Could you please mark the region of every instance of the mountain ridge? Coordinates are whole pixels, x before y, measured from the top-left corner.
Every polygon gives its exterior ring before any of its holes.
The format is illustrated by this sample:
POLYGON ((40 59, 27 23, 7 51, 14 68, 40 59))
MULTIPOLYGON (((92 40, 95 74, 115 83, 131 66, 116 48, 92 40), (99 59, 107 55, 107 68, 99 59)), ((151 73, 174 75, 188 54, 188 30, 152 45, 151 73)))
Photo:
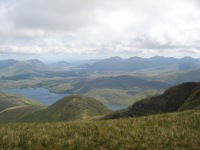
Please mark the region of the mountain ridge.
POLYGON ((199 68, 200 66, 200 65, 198 62, 200 59, 195 59, 191 57, 176 58, 172 57, 156 56, 148 58, 143 58, 135 56, 136 57, 132 57, 125 59, 123 59, 117 56, 118 57, 113 57, 101 60, 92 64, 88 65, 87 68, 88 69, 92 71, 133 71, 145 69, 150 68, 156 68, 165 67, 176 64, 179 68, 180 69, 186 65, 190 64, 190 67, 195 68, 199 68))
POLYGON ((128 117, 135 117, 153 115, 157 114, 173 112, 189 110, 197 108, 200 106, 200 98, 199 100, 200 94, 200 82, 187 82, 189 83, 185 83, 175 86, 174 86, 166 90, 163 94, 157 95, 143 99, 134 103, 126 109, 114 112, 114 113, 109 115, 104 118, 108 119, 114 119, 128 117))
POLYGON ((41 110, 38 111, 28 115, 20 120, 20 122, 62 122, 75 120, 80 119, 84 119, 89 118, 95 116, 108 114, 112 112, 112 111, 108 109, 108 108, 98 101, 90 97, 85 96, 81 95, 69 95, 71 96, 67 96, 56 102, 45 109, 41 110))
POLYGON ((92 79, 85 81, 79 82, 73 85, 73 91, 75 91, 82 94, 86 92, 87 92, 93 88, 105 88, 122 89, 126 89, 132 90, 130 89, 136 87, 145 88, 158 89, 170 87, 170 84, 165 83, 156 81, 149 81, 136 77, 129 75, 121 75, 119 76, 108 76, 92 79))

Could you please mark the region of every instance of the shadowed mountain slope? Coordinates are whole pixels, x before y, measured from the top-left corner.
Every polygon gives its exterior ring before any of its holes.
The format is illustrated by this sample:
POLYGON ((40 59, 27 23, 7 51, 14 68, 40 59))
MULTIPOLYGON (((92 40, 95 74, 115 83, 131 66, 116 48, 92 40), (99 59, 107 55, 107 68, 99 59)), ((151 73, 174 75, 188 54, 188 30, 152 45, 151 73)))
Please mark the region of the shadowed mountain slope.
POLYGON ((200 105, 200 83, 197 83, 192 82, 188 83, 184 83, 180 85, 175 86, 166 90, 163 94, 150 97, 144 99, 136 102, 131 106, 127 109, 118 111, 113 113, 113 114, 107 116, 104 118, 110 119, 126 117, 131 117, 144 116, 157 114, 171 112, 181 111, 193 109, 198 108, 200 105))

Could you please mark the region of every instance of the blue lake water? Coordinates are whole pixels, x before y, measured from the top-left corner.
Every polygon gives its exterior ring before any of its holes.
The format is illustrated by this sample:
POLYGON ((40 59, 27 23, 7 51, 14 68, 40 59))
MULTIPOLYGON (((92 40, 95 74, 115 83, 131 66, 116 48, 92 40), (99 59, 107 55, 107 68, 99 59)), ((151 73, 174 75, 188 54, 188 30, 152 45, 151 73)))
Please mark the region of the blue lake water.
POLYGON ((129 106, 115 104, 104 104, 105 106, 112 110, 118 110, 127 108, 129 106))
MULTIPOLYGON (((25 89, 17 88, 15 89, 3 89, 0 91, 7 93, 13 93, 22 95, 28 98, 37 100, 38 101, 47 106, 52 104, 57 101, 66 96, 70 94, 59 94, 53 93, 48 90, 44 88, 27 88, 25 89)), ((117 110, 126 108, 128 106, 113 104, 103 104, 106 106, 110 109, 113 110, 117 110)))
POLYGON ((48 90, 44 88, 31 88, 21 89, 15 88, 17 89, 7 89, 1 90, 2 92, 9 93, 13 93, 22 95, 28 98, 34 99, 40 102, 45 105, 50 105, 55 102, 68 95, 69 94, 59 94, 53 93, 48 90))

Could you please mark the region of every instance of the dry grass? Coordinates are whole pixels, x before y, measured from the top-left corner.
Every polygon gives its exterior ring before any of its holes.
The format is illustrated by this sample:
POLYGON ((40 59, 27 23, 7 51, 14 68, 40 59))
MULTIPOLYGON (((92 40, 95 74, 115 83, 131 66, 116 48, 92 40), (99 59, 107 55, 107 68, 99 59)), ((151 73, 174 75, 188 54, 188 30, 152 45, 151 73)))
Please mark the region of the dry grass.
POLYGON ((131 118, 115 120, 101 121, 77 121, 65 123, 44 123, 10 124, 0 124, 0 149, 4 150, 9 149, 34 149, 32 150, 46 149, 50 150, 57 149, 85 149, 89 150, 98 149, 142 149, 150 149, 154 150, 161 149, 200 149, 200 111, 187 111, 187 112, 168 114, 137 118, 131 118))

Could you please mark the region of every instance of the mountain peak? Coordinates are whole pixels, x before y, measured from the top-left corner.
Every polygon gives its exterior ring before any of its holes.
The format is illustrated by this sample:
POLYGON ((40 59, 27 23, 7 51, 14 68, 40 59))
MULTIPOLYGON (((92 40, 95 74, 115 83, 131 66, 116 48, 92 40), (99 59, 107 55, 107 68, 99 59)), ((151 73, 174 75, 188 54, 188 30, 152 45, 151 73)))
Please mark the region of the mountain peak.
POLYGON ((22 121, 29 122, 35 122, 33 121, 42 122, 58 122, 74 120, 79 119, 83 119, 86 117, 90 117, 98 115, 104 115, 109 113, 113 111, 110 110, 101 103, 98 101, 90 97, 79 95, 69 95, 71 96, 67 96, 58 101, 47 108, 41 111, 36 112, 27 116, 28 117, 23 118, 22 121))

